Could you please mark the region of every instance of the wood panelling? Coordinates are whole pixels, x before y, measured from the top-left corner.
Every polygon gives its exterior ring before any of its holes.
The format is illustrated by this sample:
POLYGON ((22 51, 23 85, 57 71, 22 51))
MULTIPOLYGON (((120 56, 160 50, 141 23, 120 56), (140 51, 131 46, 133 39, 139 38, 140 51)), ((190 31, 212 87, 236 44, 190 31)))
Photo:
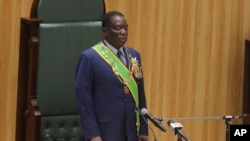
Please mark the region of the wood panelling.
MULTIPOLYGON (((106 0, 107 11, 116 10, 123 12, 127 18, 129 25, 129 39, 127 44, 135 48, 140 51, 142 56, 146 91, 148 104, 148 109, 154 116, 164 118, 163 124, 165 125, 168 131, 164 133, 159 130, 150 123, 156 135, 158 140, 174 140, 177 138, 172 135, 170 130, 167 125, 166 120, 170 118, 191 117, 208 117, 230 115, 242 115, 243 72, 244 62, 244 45, 245 39, 250 39, 250 0, 140 0, 125 0, 121 1, 113 0, 106 0)), ((0 79, 1 77, 0 86, 0 140, 5 140, 12 141, 15 137, 15 126, 17 75, 19 39, 20 17, 28 17, 32 0, 20 0, 18 1, 0 1, 0 79)), ((179 120, 184 125, 183 132, 189 136, 192 141, 221 141, 225 140, 226 127, 223 119, 218 119, 214 120, 179 120)), ((241 123, 243 120, 231 120, 235 123, 241 123)), ((150 132, 151 140, 153 140, 152 132, 150 132)))
MULTIPOLYGON (((249 1, 221 0, 183 0, 179 1, 171 0, 143 1, 144 0, 130 1, 118 1, 106 0, 107 4, 107 11, 114 10, 122 11, 126 16, 129 23, 129 38, 128 45, 133 46, 140 51, 142 56, 146 91, 149 111, 157 117, 162 117, 165 119, 176 117, 221 117, 225 115, 238 115, 242 114, 242 97, 244 54, 244 40, 249 37, 249 1)), ((194 120, 180 121, 184 126, 183 130, 193 141, 204 140, 211 140, 220 141, 225 139, 226 126, 223 119, 215 120, 194 120)), ((170 133, 170 129, 166 134, 160 131, 152 125, 155 132, 159 140, 174 140, 175 138, 170 133)), ((243 120, 231 120, 235 123, 241 123, 243 120)), ((167 126, 165 120, 163 124, 167 126)))
POLYGON ((15 140, 16 105, 17 91, 17 76, 19 43, 19 39, 20 33, 19 35, 20 23, 20 17, 24 16, 28 16, 31 5, 31 0, 14 0, 16 1, 1 0, 0 3, 0 61, 0 112, 1 110, 0 119, 0 140, 13 141, 15 140))

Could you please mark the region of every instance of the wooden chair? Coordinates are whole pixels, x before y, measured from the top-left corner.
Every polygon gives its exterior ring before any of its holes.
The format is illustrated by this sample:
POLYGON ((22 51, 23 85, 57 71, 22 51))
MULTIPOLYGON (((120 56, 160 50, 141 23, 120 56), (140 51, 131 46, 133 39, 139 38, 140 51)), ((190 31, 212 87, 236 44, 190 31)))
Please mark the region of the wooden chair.
POLYGON ((30 17, 26 18, 21 18, 20 43, 19 56, 18 89, 16 128, 16 141, 82 141, 83 139, 78 112, 76 106, 76 102, 74 82, 76 65, 78 57, 81 51, 92 46, 97 42, 102 40, 101 25, 101 18, 105 12, 105 4, 104 0, 34 0, 31 9, 30 17))

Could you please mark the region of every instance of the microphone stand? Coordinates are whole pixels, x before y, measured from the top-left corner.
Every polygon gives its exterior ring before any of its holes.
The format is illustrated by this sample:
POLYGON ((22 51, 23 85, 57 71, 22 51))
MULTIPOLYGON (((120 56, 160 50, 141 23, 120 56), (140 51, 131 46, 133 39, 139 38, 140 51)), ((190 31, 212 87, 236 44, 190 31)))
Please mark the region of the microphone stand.
MULTIPOLYGON (((226 128, 226 141, 230 141, 230 129, 231 121, 232 119, 241 118, 245 118, 249 116, 250 116, 250 114, 244 114, 240 116, 222 116, 206 117, 201 117, 185 118, 166 118, 162 119, 168 121, 169 119, 176 120, 202 120, 217 119, 223 119, 225 120, 226 128)), ((176 141, 182 141, 182 136, 180 135, 178 135, 178 140, 176 141)), ((187 141, 191 141, 186 139, 185 139, 187 141)))
MULTIPOLYGON (((139 112, 139 113, 143 120, 144 120, 151 131, 153 135, 154 139, 154 141, 158 141, 157 140, 156 136, 153 130, 149 125, 146 118, 141 114, 140 110, 136 108, 135 110, 138 112, 139 112)), ((159 121, 162 121, 164 119, 160 118, 159 121)))
POLYGON ((180 134, 179 132, 177 135, 177 141, 182 141, 182 138, 186 139, 184 140, 187 141, 191 141, 189 138, 182 133, 180 134))
POLYGON ((244 114, 240 116, 223 116, 224 121, 225 119, 226 129, 226 141, 230 141, 230 126, 232 122, 231 121, 232 119, 241 118, 246 118, 248 114, 244 114))
POLYGON ((182 141, 182 139, 180 135, 177 135, 177 141, 182 141))
POLYGON ((224 116, 223 119, 225 120, 226 128, 226 141, 230 141, 230 126, 232 122, 231 123, 231 119, 233 119, 233 116, 224 116))
POLYGON ((157 141, 156 135, 155 134, 152 128, 151 128, 147 122, 147 119, 143 116, 141 114, 142 119, 144 120, 151 131, 153 135, 154 139, 154 141, 157 141))

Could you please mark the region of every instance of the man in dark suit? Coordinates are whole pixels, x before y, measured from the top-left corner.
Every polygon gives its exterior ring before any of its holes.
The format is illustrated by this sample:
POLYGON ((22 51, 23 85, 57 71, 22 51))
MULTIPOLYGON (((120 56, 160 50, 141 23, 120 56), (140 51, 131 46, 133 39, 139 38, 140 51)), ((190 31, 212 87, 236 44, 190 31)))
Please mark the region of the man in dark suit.
POLYGON ((140 54, 133 48, 125 46, 128 34, 128 24, 123 14, 116 11, 111 11, 104 16, 102 22, 102 29, 104 40, 98 43, 91 48, 82 52, 79 58, 76 73, 76 91, 78 108, 79 110, 85 141, 148 141, 148 127, 146 121, 139 115, 138 110, 142 108, 146 108, 146 100, 144 90, 144 85, 141 64, 140 54))

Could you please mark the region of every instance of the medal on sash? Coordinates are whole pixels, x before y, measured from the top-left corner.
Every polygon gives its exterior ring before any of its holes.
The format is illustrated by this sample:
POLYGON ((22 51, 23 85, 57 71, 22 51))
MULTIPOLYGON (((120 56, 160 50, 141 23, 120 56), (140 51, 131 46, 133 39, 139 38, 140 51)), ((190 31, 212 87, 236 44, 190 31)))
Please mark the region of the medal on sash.
POLYGON ((124 88, 124 93, 128 94, 130 92, 128 87, 125 85, 124 88))

